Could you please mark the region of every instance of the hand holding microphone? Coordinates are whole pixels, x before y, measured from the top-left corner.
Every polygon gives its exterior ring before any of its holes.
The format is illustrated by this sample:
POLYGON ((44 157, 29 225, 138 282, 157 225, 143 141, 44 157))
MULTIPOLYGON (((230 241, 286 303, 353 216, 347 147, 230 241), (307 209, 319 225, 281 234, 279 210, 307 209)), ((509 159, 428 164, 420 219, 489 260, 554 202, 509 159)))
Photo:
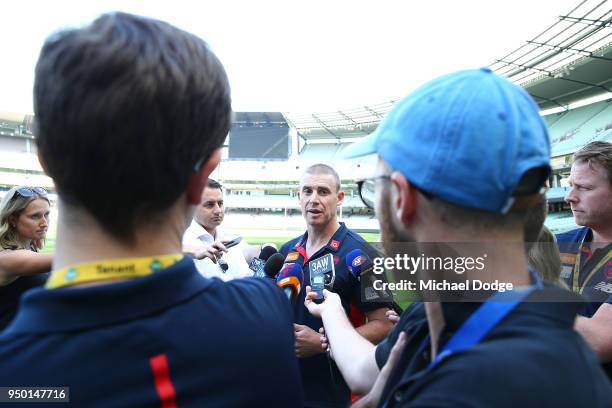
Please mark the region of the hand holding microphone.
POLYGON ((335 293, 323 288, 323 301, 318 303, 316 300, 318 293, 312 290, 311 286, 306 286, 306 296, 304 304, 311 314, 316 317, 321 318, 324 312, 334 309, 339 310, 345 314, 340 297, 337 293, 335 293))
POLYGON ((209 258, 215 263, 217 263, 218 259, 224 252, 228 252, 228 249, 240 243, 243 238, 239 237, 230 241, 216 241, 209 245, 204 244, 194 245, 183 245, 183 253, 190 255, 195 259, 200 260, 204 258, 209 258))

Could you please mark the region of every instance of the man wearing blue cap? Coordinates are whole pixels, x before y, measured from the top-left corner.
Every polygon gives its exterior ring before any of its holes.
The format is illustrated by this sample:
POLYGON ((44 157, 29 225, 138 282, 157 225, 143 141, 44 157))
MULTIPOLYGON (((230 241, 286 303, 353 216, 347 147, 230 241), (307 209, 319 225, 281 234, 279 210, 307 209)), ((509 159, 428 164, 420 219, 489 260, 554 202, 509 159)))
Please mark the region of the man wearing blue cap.
MULTIPOLYGON (((522 242, 526 210, 540 204, 544 197, 542 188, 549 173, 550 148, 547 129, 534 102, 524 90, 486 69, 453 73, 431 81, 398 103, 373 134, 346 151, 348 158, 378 153, 379 161, 376 174, 361 184, 361 195, 366 204, 375 205, 381 226, 382 240, 389 252, 400 243, 416 242, 418 248, 428 248, 425 243, 478 243, 489 248, 497 244, 486 260, 486 274, 477 277, 489 283, 497 280, 512 284, 515 290, 495 292, 482 302, 456 302, 436 300, 435 294, 425 304, 429 333, 426 337, 404 333, 399 323, 386 341, 396 345, 381 358, 387 362, 365 387, 371 391, 357 403, 363 406, 508 406, 603 407, 612 405, 612 389, 594 354, 572 328, 581 300, 567 291, 532 283, 522 242), (413 353, 402 353, 405 347, 413 353), (544 299, 555 302, 537 302, 544 299)), ((326 300, 318 305, 311 301, 312 292, 305 301, 312 314, 321 316, 334 357, 341 369, 352 345, 361 342, 347 328, 345 319, 339 311, 337 295, 326 292, 326 300)), ((421 268, 421 281, 432 280, 432 272, 421 268)), ((470 290, 454 292, 460 298, 470 290)))

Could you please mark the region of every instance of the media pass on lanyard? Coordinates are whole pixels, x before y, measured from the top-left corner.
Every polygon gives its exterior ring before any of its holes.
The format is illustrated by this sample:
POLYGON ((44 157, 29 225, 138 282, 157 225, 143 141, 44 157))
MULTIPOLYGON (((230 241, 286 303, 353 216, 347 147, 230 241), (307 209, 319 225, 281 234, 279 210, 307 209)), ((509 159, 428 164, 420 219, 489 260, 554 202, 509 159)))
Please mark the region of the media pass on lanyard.
POLYGON ((317 294, 314 300, 317 304, 323 301, 323 289, 325 288, 331 291, 335 278, 335 271, 333 259, 333 255, 330 253, 322 257, 309 261, 309 267, 312 291, 316 292, 317 294))

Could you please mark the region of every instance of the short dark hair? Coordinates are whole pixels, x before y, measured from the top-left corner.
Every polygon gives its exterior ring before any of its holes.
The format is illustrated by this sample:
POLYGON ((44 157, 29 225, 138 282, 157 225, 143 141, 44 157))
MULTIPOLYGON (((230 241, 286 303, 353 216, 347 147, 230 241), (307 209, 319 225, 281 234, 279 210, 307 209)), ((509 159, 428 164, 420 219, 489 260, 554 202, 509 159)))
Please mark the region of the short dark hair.
POLYGON ((227 77, 222 65, 203 40, 162 21, 121 13, 104 14, 85 28, 63 31, 49 37, 42 48, 35 71, 34 102, 38 148, 44 167, 52 178, 63 201, 73 207, 85 209, 114 237, 130 240, 135 226, 152 222, 150 217, 161 216, 185 191, 190 177, 226 139, 231 119, 230 90, 227 77))
POLYGON ((574 153, 573 157, 576 162, 587 162, 590 167, 595 163, 601 166, 610 183, 612 184, 612 143, 601 141, 594 141, 589 143, 574 153))
POLYGON ((217 188, 221 190, 223 190, 222 186, 220 183, 213 179, 209 178, 208 180, 207 187, 210 188, 217 188))

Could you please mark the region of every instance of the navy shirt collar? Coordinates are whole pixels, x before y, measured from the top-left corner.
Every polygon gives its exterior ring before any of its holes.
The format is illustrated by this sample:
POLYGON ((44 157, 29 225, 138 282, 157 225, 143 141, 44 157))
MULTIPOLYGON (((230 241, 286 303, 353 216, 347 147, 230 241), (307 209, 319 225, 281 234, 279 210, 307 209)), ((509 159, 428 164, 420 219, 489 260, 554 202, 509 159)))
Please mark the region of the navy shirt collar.
MULTIPOLYGON (((339 228, 335 232, 326 245, 319 250, 317 254, 322 251, 327 250, 333 252, 337 252, 341 249, 342 243, 344 239, 348 232, 348 228, 346 226, 344 222, 339 222, 339 228)), ((298 240, 292 249, 297 249, 300 247, 305 247, 306 243, 308 239, 308 232, 306 231, 298 240)), ((315 254, 314 254, 309 257, 312 258, 315 254)))
POLYGON ((29 291, 22 299, 19 312, 13 322, 7 327, 6 332, 44 333, 86 329, 134 319, 161 311, 179 302, 186 300, 214 284, 214 280, 205 279, 198 272, 191 258, 186 257, 171 267, 147 276, 114 283, 86 287, 47 289, 40 288, 29 291))

